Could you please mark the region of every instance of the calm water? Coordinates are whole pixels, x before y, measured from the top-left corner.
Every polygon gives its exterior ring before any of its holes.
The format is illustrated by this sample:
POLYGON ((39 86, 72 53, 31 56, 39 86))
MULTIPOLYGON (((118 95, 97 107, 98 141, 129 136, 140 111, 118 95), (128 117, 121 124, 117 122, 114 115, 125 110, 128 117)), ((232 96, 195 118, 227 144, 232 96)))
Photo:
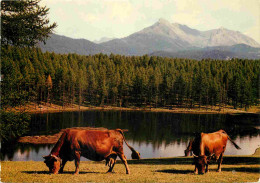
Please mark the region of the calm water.
MULTIPOLYGON (((246 115, 200 114, 186 114, 160 113, 128 111, 85 111, 83 112, 68 112, 60 113, 38 114, 33 115, 30 130, 27 135, 45 135, 57 133, 62 129, 72 127, 105 127, 109 129, 121 128, 130 130, 125 134, 128 143, 141 153, 142 158, 168 157, 183 156, 186 148, 190 139, 194 138, 194 133, 199 132, 213 132, 223 128, 229 135, 242 149, 238 151, 229 141, 227 147, 225 155, 248 155, 253 154, 256 148, 260 146, 259 116, 254 114, 246 115)), ((42 156, 49 154, 54 145, 37 145, 21 144, 14 141, 12 142, 2 143, 1 152, 1 160, 26 161, 30 160, 39 161, 43 160, 42 156)), ((127 158, 131 158, 131 152, 125 145, 124 150, 127 158)), ((86 160, 84 157, 82 160, 86 160)))

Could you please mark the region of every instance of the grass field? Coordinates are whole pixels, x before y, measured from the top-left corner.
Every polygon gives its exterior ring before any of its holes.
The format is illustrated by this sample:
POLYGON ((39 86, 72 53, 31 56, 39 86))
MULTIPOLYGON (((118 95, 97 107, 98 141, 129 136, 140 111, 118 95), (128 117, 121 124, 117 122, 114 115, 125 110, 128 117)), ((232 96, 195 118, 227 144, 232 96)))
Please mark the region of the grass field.
POLYGON ((80 164, 80 171, 79 175, 73 175, 75 169, 74 162, 68 162, 65 167, 63 174, 54 175, 48 173, 48 169, 43 162, 30 161, 24 162, 17 162, 5 161, 1 162, 1 182, 78 182, 258 182, 260 177, 260 156, 225 156, 223 161, 222 172, 216 173, 217 165, 213 163, 209 166, 210 172, 203 175, 196 175, 193 173, 194 165, 192 165, 193 159, 190 157, 186 158, 182 157, 172 158, 150 159, 136 160, 128 160, 128 162, 131 174, 129 175, 125 174, 125 166, 118 160, 113 173, 105 173, 109 168, 105 166, 105 162, 82 161, 80 164))

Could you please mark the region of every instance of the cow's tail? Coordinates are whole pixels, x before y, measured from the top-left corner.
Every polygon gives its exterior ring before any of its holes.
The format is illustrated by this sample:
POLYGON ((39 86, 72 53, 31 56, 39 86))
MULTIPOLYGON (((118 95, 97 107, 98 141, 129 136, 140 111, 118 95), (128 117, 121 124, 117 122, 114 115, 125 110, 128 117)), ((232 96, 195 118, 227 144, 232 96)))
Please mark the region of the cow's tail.
POLYGON ((223 133, 226 134, 231 143, 237 148, 235 149, 241 149, 229 136, 224 130, 219 130, 223 133))
POLYGON ((228 135, 228 138, 232 144, 237 148, 235 149, 242 149, 231 139, 228 135))
POLYGON ((132 152, 132 156, 131 154, 132 159, 140 159, 140 153, 137 151, 132 147, 128 144, 125 138, 123 131, 127 131, 128 130, 116 129, 117 131, 121 133, 126 144, 132 152))

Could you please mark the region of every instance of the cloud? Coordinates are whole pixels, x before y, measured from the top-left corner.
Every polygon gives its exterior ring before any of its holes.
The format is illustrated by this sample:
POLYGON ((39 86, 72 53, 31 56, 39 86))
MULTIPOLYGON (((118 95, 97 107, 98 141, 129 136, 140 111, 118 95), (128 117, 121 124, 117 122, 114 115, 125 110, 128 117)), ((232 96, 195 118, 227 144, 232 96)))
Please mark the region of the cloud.
MULTIPOLYGON (((92 29, 94 28, 100 32, 104 32, 107 34, 99 37, 111 37, 118 36, 122 37, 130 34, 136 31, 134 25, 138 21, 142 20, 143 16, 141 12, 138 9, 138 8, 128 1, 124 0, 104 0, 102 5, 98 6, 94 3, 90 3, 84 7, 88 8, 91 11, 82 11, 78 10, 76 14, 79 19, 84 22, 86 29, 92 29)), ((94 39, 96 38, 91 38, 94 39)))
POLYGON ((166 2, 168 1, 153 0, 148 0, 144 1, 144 7, 145 7, 152 10, 159 10, 163 8, 164 8, 165 2, 166 2))
POLYGON ((252 38, 258 42, 259 44, 260 42, 260 23, 256 24, 255 26, 251 27, 244 32, 243 33, 248 36, 252 38))
POLYGON ((85 22, 91 23, 95 23, 95 22, 99 21, 99 16, 98 18, 95 14, 91 13, 80 12, 78 13, 80 18, 81 19, 85 22))
POLYGON ((206 30, 212 28, 212 25, 219 26, 220 26, 218 22, 213 18, 211 12, 207 10, 211 8, 208 7, 210 1, 201 0, 197 1, 191 0, 181 1, 175 0, 174 2, 176 7, 176 11, 172 14, 171 19, 170 21, 175 22, 182 24, 184 24, 193 28, 196 28, 200 30, 206 30))

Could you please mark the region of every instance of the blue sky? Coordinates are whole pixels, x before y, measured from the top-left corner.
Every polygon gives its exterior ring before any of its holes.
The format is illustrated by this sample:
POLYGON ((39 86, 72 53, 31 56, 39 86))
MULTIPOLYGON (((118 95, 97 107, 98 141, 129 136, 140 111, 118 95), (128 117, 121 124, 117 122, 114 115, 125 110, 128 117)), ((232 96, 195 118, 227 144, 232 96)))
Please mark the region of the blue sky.
POLYGON ((260 0, 42 0, 42 5, 46 5, 50 10, 48 16, 51 22, 56 22, 59 26, 55 29, 55 33, 74 38, 82 38, 90 40, 98 40, 103 37, 120 38, 125 37, 129 35, 153 24, 161 18, 165 19, 172 23, 180 23, 202 31, 224 27, 231 30, 239 31, 254 39, 260 44, 260 0))

